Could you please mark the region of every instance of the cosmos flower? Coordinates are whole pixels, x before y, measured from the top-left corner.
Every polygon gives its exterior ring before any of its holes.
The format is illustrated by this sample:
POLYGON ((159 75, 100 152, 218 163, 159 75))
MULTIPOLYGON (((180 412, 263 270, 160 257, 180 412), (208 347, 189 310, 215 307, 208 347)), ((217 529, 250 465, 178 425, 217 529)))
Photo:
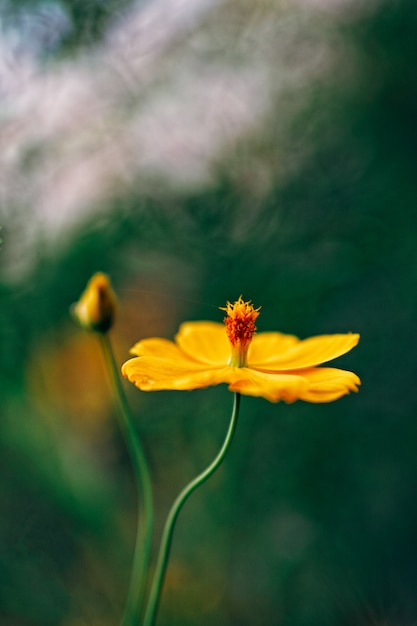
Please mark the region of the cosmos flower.
POLYGON ((143 391, 172 390, 191 390, 226 383, 231 391, 247 395, 263 397, 272 402, 283 400, 290 403, 298 399, 316 403, 330 402, 358 389, 361 380, 352 372, 322 365, 350 351, 359 342, 359 335, 351 333, 315 336, 304 340, 277 332, 262 332, 257 335, 255 323, 260 309, 255 309, 250 301, 246 302, 240 297, 233 305, 229 301, 225 308, 224 324, 206 321, 185 322, 181 325, 174 342, 161 338, 150 338, 139 341, 130 351, 136 357, 126 361, 122 367, 122 374, 143 391))
POLYGON ((92 276, 80 298, 71 308, 71 313, 76 320, 83 328, 100 333, 105 333, 110 329, 113 324, 115 316, 117 304, 116 297, 111 286, 108 276, 104 273, 98 272, 92 276))

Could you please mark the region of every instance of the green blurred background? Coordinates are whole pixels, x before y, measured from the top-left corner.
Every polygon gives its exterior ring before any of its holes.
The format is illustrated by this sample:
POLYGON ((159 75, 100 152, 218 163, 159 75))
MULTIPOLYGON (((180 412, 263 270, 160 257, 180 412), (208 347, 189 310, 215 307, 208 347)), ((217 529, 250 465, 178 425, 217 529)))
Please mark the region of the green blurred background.
MULTIPOLYGON (((263 308, 257 328, 306 335, 350 331, 362 333, 360 345, 337 364, 361 375, 361 391, 329 405, 277 404, 244 396, 236 439, 222 468, 186 505, 178 521, 157 626, 411 626, 417 623, 417 398, 416 394, 417 236, 416 224, 417 14, 414 0, 368 2, 195 2, 207 12, 188 18, 188 3, 166 4, 165 20, 146 18, 132 40, 150 39, 140 54, 111 57, 108 42, 123 40, 124 17, 153 11, 152 2, 1 2, 4 94, 0 120, 2 137, 0 326, 1 412, 0 622, 2 626, 107 626, 118 624, 125 599, 134 540, 137 505, 132 471, 118 425, 96 338, 76 328, 68 312, 94 271, 108 271, 121 304, 112 337, 120 364, 135 341, 150 335, 172 337, 183 319, 222 320, 218 307, 241 294, 263 308), (230 90, 211 91, 198 112, 204 120, 204 104, 220 119, 213 134, 209 120, 199 128, 196 177, 178 145, 164 166, 132 153, 120 137, 131 132, 132 110, 139 125, 148 103, 161 91, 169 108, 171 83, 187 93, 187 70, 195 65, 202 83, 227 70, 242 72, 244 87, 255 84, 247 100, 230 90), (104 78, 107 100, 89 110, 83 89, 74 99, 81 107, 64 111, 76 74, 94 86, 94 68, 112 67, 125 77, 124 101, 104 78), (107 187, 105 175, 86 187, 86 204, 63 206, 76 183, 61 184, 72 167, 94 180, 95 164, 85 153, 121 160, 117 178, 107 187), (221 115, 226 92, 243 123, 225 145, 221 143, 229 125, 221 115), (152 73, 135 88, 136 68, 154 54, 152 73), (181 13, 183 24, 167 46, 164 31, 181 13), (103 116, 93 133, 107 140, 97 147, 90 135, 90 114, 103 116), (43 134, 39 109, 53 128, 43 134), (258 77, 266 105, 259 105, 256 86, 258 77), (138 165, 126 174, 125 164, 138 158, 138 165), (54 100, 57 79, 64 88, 54 100)), ((225 387, 195 391, 146 394, 125 386, 150 463, 156 497, 156 548, 164 517, 178 490, 214 457, 226 429, 233 399, 225 387)), ((195 138, 192 116, 186 114, 175 123, 149 132, 164 162, 166 140, 178 134, 185 150, 195 138)))

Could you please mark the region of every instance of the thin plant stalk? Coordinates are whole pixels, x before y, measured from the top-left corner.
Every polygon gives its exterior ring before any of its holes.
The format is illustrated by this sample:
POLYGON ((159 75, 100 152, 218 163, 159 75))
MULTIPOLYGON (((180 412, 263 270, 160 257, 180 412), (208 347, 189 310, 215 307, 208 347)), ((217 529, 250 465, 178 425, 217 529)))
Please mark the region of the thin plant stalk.
POLYGON ((119 371, 108 334, 100 334, 101 346, 110 377, 119 411, 121 429, 132 460, 137 485, 138 495, 139 516, 130 583, 124 611, 120 626, 137 626, 143 606, 146 587, 146 577, 149 561, 151 547, 153 527, 153 499, 151 482, 146 458, 135 428, 133 422, 120 377, 119 371))
POLYGON ((240 393, 235 393, 232 413, 226 437, 220 450, 215 458, 209 466, 189 483, 179 494, 170 509, 163 531, 160 548, 156 565, 152 584, 145 614, 143 626, 154 626, 156 615, 161 594, 166 571, 175 523, 181 508, 191 493, 209 478, 221 464, 229 449, 236 429, 240 402, 240 393))

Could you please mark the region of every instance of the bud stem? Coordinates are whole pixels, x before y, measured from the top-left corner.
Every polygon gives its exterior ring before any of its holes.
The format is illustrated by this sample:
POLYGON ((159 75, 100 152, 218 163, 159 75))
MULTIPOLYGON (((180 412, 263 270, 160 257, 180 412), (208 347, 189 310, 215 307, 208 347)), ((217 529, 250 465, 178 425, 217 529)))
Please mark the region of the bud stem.
POLYGON ((151 482, 146 458, 136 431, 133 422, 122 384, 108 333, 99 335, 102 350, 109 374, 119 412, 121 430, 130 454, 136 478, 140 509, 130 584, 124 612, 120 626, 137 626, 144 600, 146 576, 149 560, 153 528, 153 499, 151 482))

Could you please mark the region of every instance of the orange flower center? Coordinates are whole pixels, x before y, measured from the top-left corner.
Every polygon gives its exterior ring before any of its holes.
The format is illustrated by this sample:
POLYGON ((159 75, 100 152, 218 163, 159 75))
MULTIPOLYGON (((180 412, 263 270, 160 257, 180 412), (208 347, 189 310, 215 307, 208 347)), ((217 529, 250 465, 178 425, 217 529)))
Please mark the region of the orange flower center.
POLYGON ((241 297, 233 304, 227 302, 226 306, 220 309, 226 311, 227 315, 224 319, 226 326, 226 332, 232 347, 230 365, 236 367, 247 367, 247 357, 249 346, 253 336, 256 331, 255 321, 259 314, 260 307, 255 309, 250 301, 246 302, 241 297))

